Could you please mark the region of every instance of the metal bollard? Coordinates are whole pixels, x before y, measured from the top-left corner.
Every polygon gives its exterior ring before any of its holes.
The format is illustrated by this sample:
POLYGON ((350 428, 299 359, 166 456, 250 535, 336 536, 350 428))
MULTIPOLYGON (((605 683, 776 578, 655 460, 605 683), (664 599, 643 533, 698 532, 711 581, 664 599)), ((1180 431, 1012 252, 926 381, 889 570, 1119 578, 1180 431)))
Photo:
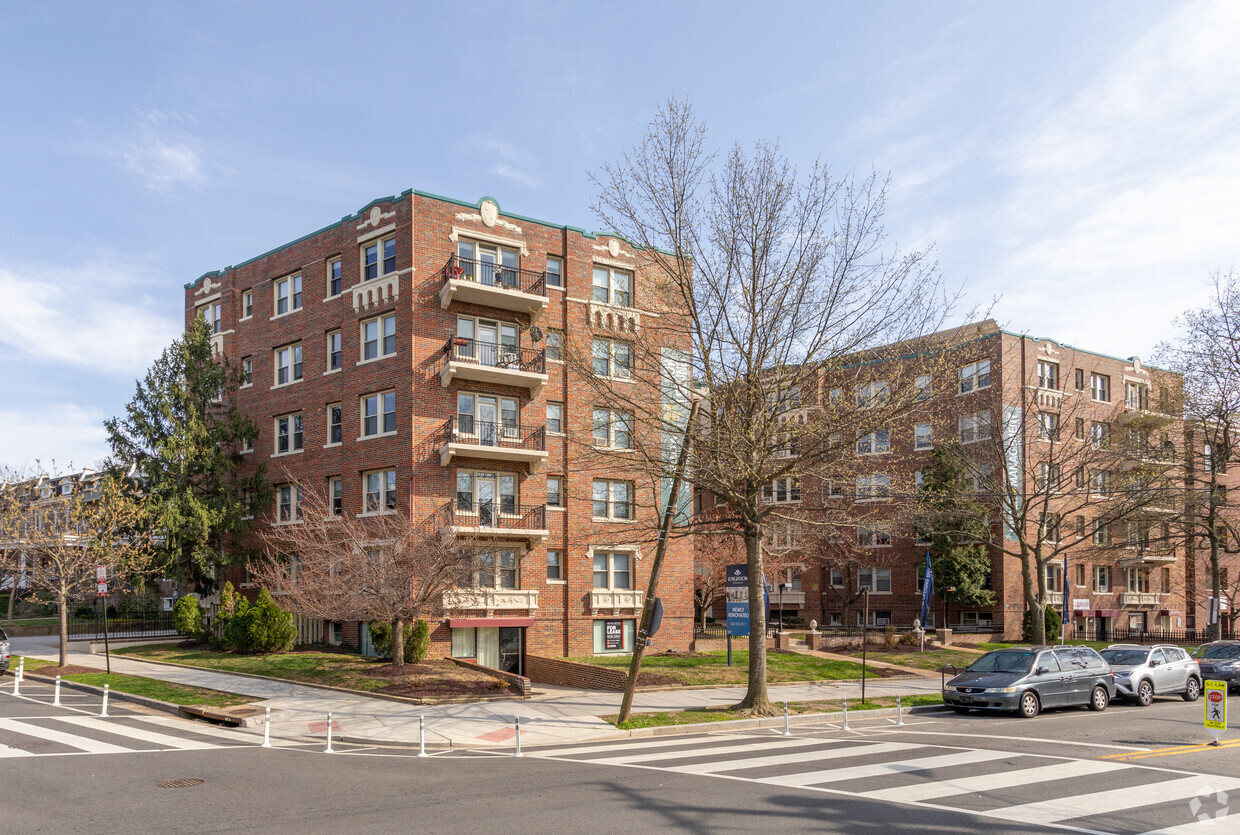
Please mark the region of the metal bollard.
POLYGON ((61 706, 60 696, 61 682, 61 676, 57 675, 55 678, 55 685, 53 706, 61 706))
POLYGON ((521 750, 521 740, 520 719, 517 715, 515 723, 516 734, 515 739, 515 752, 513 756, 518 758, 524 756, 521 750))
POLYGON ((334 753, 332 746, 332 723, 333 721, 331 712, 329 712, 327 722, 327 744, 324 753, 334 753))
POLYGON ((897 702, 896 706, 897 708, 897 719, 896 726, 904 726, 905 724, 902 717, 902 710, 901 699, 898 694, 896 698, 897 702))
POLYGON ((420 748, 418 757, 426 757, 428 756, 425 750, 424 719, 424 715, 419 715, 419 734, 420 748))
POLYGON ((261 747, 267 748, 271 748, 270 739, 270 721, 271 710, 268 706, 265 711, 264 734, 264 738, 261 747))
POLYGON ((101 717, 108 717, 109 715, 107 711, 109 695, 109 684, 104 684, 103 697, 101 713, 98 715, 101 717))
POLYGON ((19 658, 19 665, 17 674, 17 678, 24 680, 24 657, 19 658))
POLYGON ((21 679, 20 675, 15 675, 14 678, 13 696, 20 696, 20 685, 21 679))
POLYGON ((786 737, 792 735, 789 726, 789 719, 788 702, 784 700, 784 729, 782 735, 786 737))
POLYGON ((848 710, 847 699, 845 696, 842 701, 842 709, 843 717, 841 729, 844 730, 849 730, 848 717, 848 710))

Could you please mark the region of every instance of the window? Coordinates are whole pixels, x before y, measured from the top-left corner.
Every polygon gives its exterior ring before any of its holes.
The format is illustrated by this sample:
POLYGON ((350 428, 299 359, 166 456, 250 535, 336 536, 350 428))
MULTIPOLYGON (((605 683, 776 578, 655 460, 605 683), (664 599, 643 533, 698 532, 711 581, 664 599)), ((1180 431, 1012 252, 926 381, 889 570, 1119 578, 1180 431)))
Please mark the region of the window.
POLYGON ((926 450, 933 448, 933 438, 932 425, 928 423, 923 423, 915 425, 914 442, 915 450, 926 450))
POLYGON ((622 307, 630 307, 632 303, 632 274, 624 271, 596 265, 593 270, 593 290, 592 301, 611 304, 622 307))
POLYGON ((548 549, 547 554, 547 561, 546 580, 554 582, 560 582, 564 581, 562 554, 560 550, 552 549, 548 549))
POLYGON ((547 360, 551 361, 562 362, 564 355, 564 331, 556 329, 548 329, 546 333, 546 343, 545 356, 547 360))
POLYGON ((253 363, 251 357, 243 357, 241 362, 243 379, 240 387, 247 387, 252 385, 253 371, 253 363))
POLYGON ((362 248, 362 274, 363 280, 369 280, 396 271, 395 240, 393 236, 388 238, 366 244, 362 248))
POLYGON ((201 314, 207 325, 209 333, 218 334, 222 331, 222 304, 217 302, 204 305, 201 310, 201 314))
POLYGON ((342 479, 338 476, 328 478, 328 494, 330 506, 330 511, 333 516, 342 516, 342 479))
POLYGON ((990 438, 990 411, 986 411, 960 417, 958 421, 960 443, 966 444, 988 439, 990 438))
POLYGON ((858 438, 856 445, 857 454, 878 454, 890 452, 890 430, 883 429, 863 435, 858 438))
POLYGON ((773 457, 778 458, 789 458, 798 456, 798 444, 799 440, 798 433, 794 432, 779 432, 774 434, 774 446, 772 452, 773 457))
POLYGON ((1043 576, 1045 587, 1048 592, 1063 592, 1063 579, 1062 564, 1056 563, 1048 563, 1043 566, 1043 576))
POLYGON ((1041 412, 1037 414, 1038 430, 1038 436, 1040 440, 1049 441, 1058 441, 1059 437, 1059 415, 1054 413, 1045 412, 1041 412))
POLYGON ((1091 388, 1091 399, 1095 401, 1104 402, 1110 402, 1110 377, 1102 374, 1092 373, 1090 378, 1091 388))
POLYGON ((1102 448, 1109 446, 1110 434, 1110 429, 1109 424, 1098 422, 1091 422, 1091 441, 1094 446, 1102 448))
POLYGON ((925 479, 923 471, 917 470, 914 474, 914 492, 919 493, 925 488, 925 479))
POLYGON ((547 257, 547 264, 545 274, 546 286, 551 287, 564 287, 563 268, 563 262, 559 257, 547 257))
POLYGON ((858 388, 856 395, 856 404, 858 408, 874 408, 886 404, 889 394, 889 384, 885 381, 875 381, 858 388))
POLYGON ((274 285, 275 316, 280 316, 302 308, 302 279, 300 273, 277 280, 274 285))
POLYGON ((459 277, 488 286, 498 286, 513 289, 520 289, 518 277, 519 259, 518 250, 498 247, 494 245, 462 240, 458 245, 459 266, 461 273, 459 277))
POLYGON ((546 409, 546 426, 547 432, 554 434, 563 434, 563 403, 548 402, 546 409))
POLYGON ((777 414, 781 414, 787 410, 801 409, 801 389, 800 385, 795 385, 768 392, 766 396, 767 407, 777 414))
POLYGON ((594 588, 603 589, 632 589, 632 554, 624 551, 594 551, 592 560, 594 588))
POLYGON ((836 480, 829 480, 827 486, 827 496, 829 499, 834 498, 842 498, 845 494, 843 482, 836 480))
POLYGON ((1082 564, 1075 565, 1075 585, 1079 587, 1086 587, 1086 567, 1082 564))
POLYGON ((299 343, 278 348, 274 350, 275 385, 280 386, 301 380, 303 376, 302 357, 302 347, 299 343))
POLYGON ((247 290, 242 293, 242 318, 248 319, 252 316, 253 306, 253 294, 251 290, 247 290))
POLYGON ((1166 567, 1160 568, 1160 581, 1162 593, 1166 594, 1172 592, 1172 578, 1171 569, 1166 567))
POLYGON ((883 594, 891 592, 891 570, 887 568, 860 568, 857 574, 857 592, 868 590, 872 593, 883 594))
POLYGON ((517 557, 515 551, 510 549, 503 549, 495 551, 480 551, 469 556, 470 567, 469 578, 473 588, 505 589, 514 589, 518 587, 517 557))
POLYGON ((376 513, 396 510, 396 470, 383 470, 365 473, 363 477, 364 501, 364 513, 376 513))
POLYGON ((1055 492, 1059 489, 1060 469, 1060 464, 1038 463, 1036 483, 1038 489, 1049 492, 1055 492))
POLYGON ((242 514, 242 519, 254 519, 255 494, 253 490, 249 488, 243 488, 241 492, 242 514))
POLYGON ((1135 409, 1144 410, 1148 408, 1149 402, 1148 386, 1139 383, 1127 382, 1125 385, 1125 405, 1131 409, 1135 409))
MULTIPOLYGON (((1086 529, 1087 521, 1085 516, 1081 515, 1076 515, 1076 535, 1078 539, 1084 539, 1086 535, 1086 529)), ((1083 583, 1078 584, 1083 586, 1083 583)))
POLYGON ((990 383, 990 360, 986 359, 970 364, 959 369, 959 393, 963 394, 988 387, 990 383))
POLYGON ((492 527, 495 512, 504 515, 514 515, 517 511, 516 475, 512 473, 497 473, 493 471, 471 471, 457 470, 457 510, 478 515, 480 527, 492 527))
POLYGON ((1075 390, 1082 391, 1085 389, 1085 373, 1084 369, 1077 368, 1075 371, 1075 390))
POLYGON ((874 474, 856 477, 856 501, 866 501, 878 499, 885 499, 890 497, 890 476, 886 474, 874 474))
POLYGON ((1075 419, 1074 430, 1074 437, 1079 440, 1084 440, 1085 436, 1085 423, 1084 419, 1079 417, 1075 419))
POLYGON ((631 413, 612 409, 604 409, 594 408, 593 413, 593 443, 595 447, 628 450, 632 448, 632 437, 633 417, 631 413))
POLYGON ((301 413, 278 416, 275 420, 275 454, 280 455, 303 451, 303 421, 301 413))
POLYGON ((930 374, 916 376, 916 387, 915 401, 918 402, 928 400, 932 395, 932 379, 930 374))
POLYGON ((871 527, 861 526, 857 527, 857 544, 862 547, 891 547, 891 534, 890 527, 883 525, 871 527))
POLYGON ((1091 479, 1091 493, 1103 496, 1109 495, 1110 491, 1110 485, 1109 472, 1104 470, 1094 472, 1091 479))
POLYGON ((481 445, 490 446, 508 442, 517 442, 520 437, 518 418, 518 400, 510 398, 468 393, 458 393, 457 422, 457 431, 462 434, 475 436, 481 445))
POLYGON ((1038 361, 1038 384, 1039 388, 1048 389, 1058 389, 1059 385, 1059 364, 1045 361, 1038 361))
POLYGON ((254 451, 254 437, 248 436, 242 439, 242 446, 241 451, 244 453, 248 453, 254 451))
POLYGON ((1092 539, 1094 545, 1099 546, 1106 546, 1109 542, 1109 533, 1108 528, 1105 522, 1101 520, 1095 520, 1094 523, 1092 539))
POLYGON ((1100 593, 1106 593, 1110 591, 1111 583, 1111 574, 1109 566, 1094 566, 1094 591, 1100 593))
POLYGON ((799 477, 786 477, 776 479, 763 487, 765 503, 778 503, 797 502, 801 500, 801 486, 799 477))
POLYGON ((396 433, 395 415, 395 391, 388 391, 364 396, 361 401, 362 436, 366 437, 396 433))
POLYGON ((1046 542, 1059 542, 1061 531, 1061 518, 1059 514, 1055 513, 1044 513, 1040 514, 1040 535, 1046 542))
POLYGON ((836 406, 840 405, 842 398, 842 388, 833 388, 829 390, 828 401, 829 405, 836 406))
POLYGON ((303 515, 301 506, 303 497, 302 487, 291 484, 281 484, 276 487, 277 509, 277 524, 288 524, 302 521, 303 515))
POLYGON ((601 377, 628 378, 632 377, 632 349, 629 343, 616 340, 595 339, 592 346, 593 368, 595 374, 601 377))
POLYGON ((327 297, 332 298, 341 294, 342 288, 341 259, 338 257, 328 260, 326 267, 327 285, 327 297))
POLYGON ((831 569, 829 573, 829 585, 833 588, 843 588, 845 584, 844 579, 844 572, 840 569, 831 569))
MULTIPOLYGON (((914 529, 915 544, 919 546, 928 546, 933 544, 933 533, 919 527, 914 529)), ((924 580, 924 564, 918 567, 918 591, 921 591, 924 580)))
POLYGON ((625 481, 595 480, 593 484, 593 517, 603 519, 614 519, 625 520, 633 518, 633 509, 631 503, 631 484, 625 481))
POLYGON ((565 498, 563 490, 563 478, 560 476, 547 476, 547 500, 546 502, 549 507, 562 508, 564 507, 565 498))
POLYGON ((342 443, 342 407, 340 403, 332 403, 327 405, 328 423, 328 445, 336 445, 342 443))
POLYGON ((341 333, 338 329, 327 334, 327 352, 328 358, 327 367, 328 371, 338 371, 341 367, 341 333))
POLYGON ((1150 592, 1149 574, 1148 570, 1136 568, 1126 568, 1126 584, 1128 592, 1137 593, 1146 593, 1150 592))
POLYGON ((395 314, 389 314, 363 322, 361 326, 362 352, 362 361, 374 359, 395 354, 396 350, 395 321, 395 314))

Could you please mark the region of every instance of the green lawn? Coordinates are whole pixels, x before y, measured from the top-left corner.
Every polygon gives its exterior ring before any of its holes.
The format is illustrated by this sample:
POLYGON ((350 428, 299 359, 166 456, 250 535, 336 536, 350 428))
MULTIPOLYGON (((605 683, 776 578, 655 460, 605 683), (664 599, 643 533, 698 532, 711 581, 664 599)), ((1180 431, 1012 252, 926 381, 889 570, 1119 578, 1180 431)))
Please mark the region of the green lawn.
POLYGON ((8 620, 0 620, 0 626, 7 627, 56 625, 60 624, 58 616, 47 617, 27 618, 8 620))
MULTIPOLYGON (((647 655, 643 657, 642 672, 664 675, 690 686, 717 684, 744 684, 747 680, 748 651, 733 650, 733 667, 728 667, 726 649, 691 655, 647 655)), ((771 683, 847 679, 861 678, 861 663, 816 658, 812 656, 771 651, 767 653, 767 681, 771 683)), ((628 669, 630 662, 629 656, 594 656, 572 659, 580 663, 628 669)), ((878 676, 877 671, 870 666, 868 674, 878 676)))
POLYGON ((156 644, 118 649, 113 652, 149 660, 163 661, 221 671, 247 673, 292 681, 343 687, 356 690, 377 691, 392 684, 392 679, 366 676, 368 668, 389 663, 342 653, 318 652, 302 652, 267 655, 239 655, 203 649, 179 649, 176 644, 156 644))
MULTIPOLYGON (((895 651, 867 651, 867 660, 882 662, 921 669, 938 673, 945 664, 955 665, 959 669, 966 667, 978 658, 980 654, 959 650, 936 648, 920 652, 910 649, 903 649, 895 651)), ((847 654, 860 659, 860 650, 850 650, 847 654)))
MULTIPOLYGON (((724 721, 751 718, 738 711, 723 709, 692 709, 683 711, 660 712, 631 714, 629 720, 623 723, 617 723, 618 714, 600 717, 621 729, 630 730, 642 728, 724 721)), ((839 700, 823 701, 788 702, 789 715, 835 712, 842 708, 839 700)), ((902 707, 909 707, 942 704, 941 697, 936 694, 901 696, 902 707)), ((849 711, 875 709, 895 706, 895 698, 884 697, 860 702, 849 702, 849 711)), ((782 703, 777 703, 778 711, 782 714, 782 703)))
MULTIPOLYGON (((1012 647, 1024 645, 1019 642, 989 642, 978 645, 978 648, 987 651, 998 649, 1004 649, 1012 647)), ((1105 649, 1109 645, 1107 642, 1067 640, 1065 644, 1076 646, 1087 646, 1097 650, 1105 649)), ((1051 645, 1059 645, 1057 641, 1051 645)))
MULTIPOLYGON (((254 701, 253 697, 172 683, 137 676, 99 672, 64 675, 62 680, 102 687, 107 684, 112 691, 122 692, 146 697, 180 705, 192 705, 226 707, 254 701)), ((55 667, 55 662, 26 657, 24 666, 27 671, 37 672, 40 668, 55 667)))

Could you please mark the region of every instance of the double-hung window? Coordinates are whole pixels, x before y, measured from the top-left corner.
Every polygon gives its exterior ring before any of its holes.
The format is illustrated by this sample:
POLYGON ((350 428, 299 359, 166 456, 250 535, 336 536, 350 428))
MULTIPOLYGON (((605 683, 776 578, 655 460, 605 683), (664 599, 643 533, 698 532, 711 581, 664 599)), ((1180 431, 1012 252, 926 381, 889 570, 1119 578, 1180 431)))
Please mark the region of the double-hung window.
POLYGON ((1090 378, 1091 390, 1091 399, 1100 402, 1110 402, 1110 376, 1096 373, 1091 373, 1090 378))
POLYGON ((891 568, 862 568, 858 570, 857 587, 858 592, 866 590, 873 594, 886 594, 891 592, 891 568))
POLYGON ((564 288, 563 262, 561 258, 548 256, 547 260, 547 264, 545 272, 546 286, 551 287, 564 288))
POLYGON ((592 560, 593 574, 593 586, 598 589, 632 589, 632 554, 624 551, 594 551, 592 560))
POLYGON ((593 412, 593 446, 613 449, 628 450, 632 448, 633 417, 631 413, 613 409, 605 409, 595 408, 593 412))
POLYGON ((623 307, 632 307, 632 294, 633 278, 631 273, 621 270, 595 265, 593 271, 593 286, 592 297, 593 301, 623 307))
POLYGON ((364 513, 375 513, 387 511, 394 511, 396 507, 396 472, 392 469, 364 473, 363 478, 364 502, 364 513))
POLYGON ((242 314, 241 318, 246 319, 250 318, 252 316, 253 308, 253 293, 251 290, 247 290, 242 293, 242 314))
POLYGON ((882 429, 858 437, 856 444, 856 451, 858 455, 890 453, 890 430, 882 429))
POLYGON ((933 432, 931 423, 922 423, 915 426, 914 448, 918 450, 925 450, 933 448, 933 432))
POLYGON ((545 359, 549 361, 562 362, 564 358, 564 331, 552 328, 547 330, 546 335, 545 359))
POLYGON ((1056 390, 1059 386, 1059 364, 1046 361, 1038 361, 1038 388, 1056 390))
POLYGON ((991 363, 988 358, 965 366, 959 369, 959 393, 963 394, 990 386, 991 363))
POLYGON ((280 316, 302 308, 302 277, 299 273, 276 281, 274 287, 274 302, 275 316, 280 316))
POLYGON ((546 429, 548 433, 555 434, 563 434, 563 403, 550 402, 547 404, 546 423, 546 429))
POLYGON ((565 505, 564 487, 563 476, 547 476, 547 506, 555 508, 563 508, 565 505))
POLYGON ((396 350, 396 332, 395 313, 364 321, 361 325, 362 361, 370 360, 394 354, 396 350))
POLYGON ((1106 422, 1091 422, 1091 441, 1094 446, 1100 448, 1105 448, 1109 446, 1110 438, 1110 426, 1106 422))
POLYGON ((222 329, 222 304, 218 302, 214 302, 203 306, 201 312, 210 333, 215 334, 219 334, 222 329))
POLYGON ((327 371, 337 371, 341 369, 341 330, 335 330, 328 333, 326 337, 326 344, 328 360, 327 365, 327 371))
POLYGON ((362 280, 369 280, 396 271, 396 258, 395 237, 389 237, 384 239, 365 244, 362 248, 362 280))
POLYGON ((303 376, 302 355, 302 347, 300 343, 288 345, 274 350, 275 386, 283 386, 301 380, 303 376))
POLYGON ((594 339, 592 347, 593 371, 597 376, 626 379, 632 377, 632 344, 623 341, 603 339, 594 339))
POLYGON ((763 498, 765 503, 782 503, 797 502, 801 500, 801 483, 799 477, 784 477, 775 479, 771 482, 763 485, 763 498))
POLYGON ((886 474, 871 474, 856 477, 856 501, 865 501, 890 498, 890 476, 886 474))
POLYGON ((281 484, 276 487, 277 511, 277 524, 284 524, 301 522, 303 518, 302 508, 303 492, 300 486, 292 484, 281 484))
POLYGON ((395 391, 387 391, 364 396, 361 400, 361 411, 362 437, 368 437, 395 433, 396 429, 395 406, 395 391))
POLYGON ((342 443, 342 405, 339 403, 332 403, 327 406, 328 420, 328 445, 336 445, 342 443))
POLYGON ((1051 412, 1040 412, 1037 414, 1038 430, 1038 436, 1040 440, 1049 441, 1058 441, 1059 437, 1059 415, 1051 412))
POLYGON ((242 382, 240 387, 247 387, 252 385, 253 379, 253 362, 251 357, 243 357, 241 362, 242 372, 242 382))
POLYGON ((1040 462, 1038 465, 1036 483, 1038 489, 1050 492, 1057 492, 1059 487, 1060 469, 1060 464, 1052 464, 1045 462, 1040 462))
POLYGON ((1093 473, 1091 480, 1091 493, 1102 496, 1110 495, 1110 483, 1109 472, 1105 470, 1100 470, 1093 473))
POLYGON ((928 374, 917 376, 915 381, 916 385, 915 402, 919 402, 927 400, 932 396, 932 376, 928 374))
POLYGON ((338 256, 328 260, 326 267, 327 287, 327 298, 333 298, 340 295, 342 291, 342 285, 341 260, 338 256))
POLYGON ((1094 591, 1100 593, 1108 593, 1111 588, 1111 571, 1109 566, 1094 566, 1094 591))
POLYGON ((594 480, 592 487, 592 513, 595 518, 603 519, 626 520, 633 518, 633 510, 631 498, 632 492, 632 484, 626 481, 606 480, 594 480))
POLYGON ((891 528, 887 525, 874 525, 870 526, 858 526, 857 531, 857 544, 861 547, 891 547, 891 528))
POLYGON ((988 439, 991 435, 989 410, 969 415, 961 416, 958 420, 959 437, 962 444, 966 444, 988 439))
POLYGON ((554 582, 560 582, 564 581, 562 551, 557 549, 547 549, 547 563, 546 580, 554 582))
POLYGON ((303 451, 303 418, 301 413, 296 413, 275 417, 275 455, 282 455, 303 451))
POLYGON ((888 400, 890 391, 888 381, 874 381, 861 386, 856 393, 856 404, 858 408, 875 408, 886 404, 888 400))
POLYGON ((328 478, 328 493, 331 515, 338 517, 343 515, 342 492, 342 479, 338 476, 328 478))

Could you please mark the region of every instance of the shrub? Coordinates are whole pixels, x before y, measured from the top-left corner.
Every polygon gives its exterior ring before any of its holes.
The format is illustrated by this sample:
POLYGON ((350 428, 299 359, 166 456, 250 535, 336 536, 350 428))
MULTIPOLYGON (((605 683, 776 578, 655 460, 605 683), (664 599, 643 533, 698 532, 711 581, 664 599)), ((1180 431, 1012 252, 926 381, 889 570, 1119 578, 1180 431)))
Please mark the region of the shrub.
MULTIPOLYGON (((1051 643, 1059 639, 1062 626, 1062 619, 1058 611, 1052 606, 1047 606, 1044 614, 1046 639, 1047 643, 1051 643)), ((1033 639, 1033 610, 1027 610, 1024 614, 1022 621, 1022 640, 1031 643, 1033 639)))
POLYGON ((251 654, 283 653, 292 650, 296 636, 296 626, 293 614, 280 608, 267 590, 262 589, 254 605, 248 605, 243 615, 234 618, 234 622, 241 621, 241 626, 236 631, 244 637, 238 647, 239 651, 251 654))
MULTIPOLYGON (((404 629, 404 660, 408 663, 418 663, 424 660, 429 648, 430 631, 427 622, 423 619, 418 619, 415 625, 405 624, 404 629)), ((372 621, 369 625, 372 646, 379 655, 391 657, 391 624, 381 621, 372 621)))
POLYGON ((202 637, 203 629, 203 610, 199 600, 195 594, 179 598, 174 605, 174 623, 176 630, 179 634, 194 638, 202 637))
POLYGON ((117 606, 113 605, 108 605, 106 609, 106 617, 109 619, 116 619, 118 616, 117 606))
POLYGON ((97 613, 95 607, 87 605, 83 605, 78 607, 74 610, 73 617, 80 620, 92 620, 97 617, 97 613))

